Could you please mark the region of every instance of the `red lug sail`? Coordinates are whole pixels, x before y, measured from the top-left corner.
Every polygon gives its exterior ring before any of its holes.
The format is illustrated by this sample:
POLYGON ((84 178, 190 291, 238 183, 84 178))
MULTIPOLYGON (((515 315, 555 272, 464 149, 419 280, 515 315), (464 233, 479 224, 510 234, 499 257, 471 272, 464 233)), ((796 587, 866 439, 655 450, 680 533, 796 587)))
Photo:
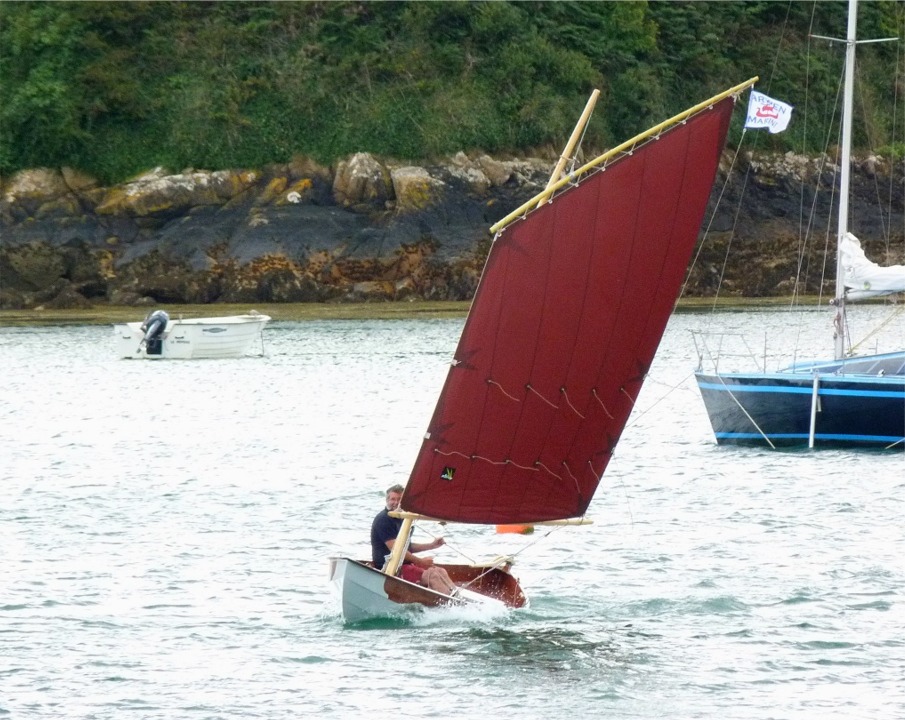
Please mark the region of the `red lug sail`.
POLYGON ((404 510, 437 518, 469 523, 523 523, 582 516, 587 510, 632 409, 669 318, 699 232, 729 126, 734 97, 730 95, 641 143, 629 153, 587 172, 579 183, 497 233, 447 378, 401 502, 404 510))

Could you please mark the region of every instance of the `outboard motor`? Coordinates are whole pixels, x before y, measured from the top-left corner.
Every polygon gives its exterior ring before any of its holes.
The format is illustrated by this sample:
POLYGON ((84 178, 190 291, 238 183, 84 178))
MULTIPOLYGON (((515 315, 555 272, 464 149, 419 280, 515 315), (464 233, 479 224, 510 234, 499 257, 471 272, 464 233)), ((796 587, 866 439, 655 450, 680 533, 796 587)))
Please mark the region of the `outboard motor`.
POLYGON ((140 344, 146 345, 146 353, 149 355, 160 355, 162 350, 163 335, 170 317, 164 310, 155 310, 146 317, 140 328, 145 334, 140 344))

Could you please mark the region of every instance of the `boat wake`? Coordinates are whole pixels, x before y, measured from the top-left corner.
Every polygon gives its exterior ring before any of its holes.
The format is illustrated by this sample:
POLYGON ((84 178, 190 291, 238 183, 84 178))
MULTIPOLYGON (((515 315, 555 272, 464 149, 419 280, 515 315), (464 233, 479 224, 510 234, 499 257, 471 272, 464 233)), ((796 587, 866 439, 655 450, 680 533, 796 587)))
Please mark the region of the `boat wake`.
POLYGON ((504 603, 469 592, 469 595, 477 595, 479 600, 427 609, 411 616, 411 624, 420 627, 430 627, 448 624, 478 624, 495 623, 512 615, 517 610, 507 607, 504 603))

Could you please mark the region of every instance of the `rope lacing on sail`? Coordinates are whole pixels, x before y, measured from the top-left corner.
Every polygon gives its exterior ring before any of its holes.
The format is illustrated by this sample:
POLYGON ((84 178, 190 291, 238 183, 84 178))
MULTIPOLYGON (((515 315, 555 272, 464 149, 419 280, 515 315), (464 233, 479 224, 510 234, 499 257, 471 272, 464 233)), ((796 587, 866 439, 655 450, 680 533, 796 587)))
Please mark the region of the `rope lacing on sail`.
MULTIPOLYGON (((561 405, 555 403, 544 396, 529 383, 527 383, 524 388, 535 395, 550 407, 557 410, 561 409, 561 405)), ((586 419, 585 415, 578 411, 570 399, 566 388, 563 385, 560 389, 560 394, 574 414, 582 420, 586 419)), ((502 384, 492 379, 488 378, 485 382, 498 388, 502 394, 515 402, 522 402, 519 398, 506 391, 502 384)), ((609 418, 613 420, 613 416, 605 408, 596 393, 596 389, 592 389, 592 393, 597 400, 601 405, 609 418)))
POLYGON ((539 398, 553 409, 559 409, 559 406, 553 403, 546 398, 533 388, 533 387, 530 383, 525 386, 527 390, 535 394, 539 398))
POLYGON ((604 404, 602 400, 597 393, 597 389, 593 387, 592 392, 593 397, 596 399, 607 416, 611 419, 615 419, 613 415, 612 415, 604 404))
POLYGON ((577 416, 583 420, 585 419, 585 416, 578 411, 570 401, 565 387, 564 386, 560 388, 560 392, 563 396, 566 402, 572 410, 577 416))
POLYGON ((507 397, 512 400, 516 402, 521 402, 521 400, 513 395, 507 392, 500 383, 488 378, 486 382, 491 385, 498 387, 501 392, 507 397))

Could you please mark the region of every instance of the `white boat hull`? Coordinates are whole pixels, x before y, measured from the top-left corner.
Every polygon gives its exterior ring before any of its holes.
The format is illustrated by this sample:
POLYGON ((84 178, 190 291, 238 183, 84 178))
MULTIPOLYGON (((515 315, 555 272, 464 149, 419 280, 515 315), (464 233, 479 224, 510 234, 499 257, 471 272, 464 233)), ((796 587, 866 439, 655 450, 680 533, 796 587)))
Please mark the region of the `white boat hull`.
POLYGON ((475 566, 443 565, 457 584, 473 583, 470 588, 459 586, 455 598, 380 572, 364 562, 342 557, 330 558, 330 581, 341 602, 343 619, 350 623, 375 618, 392 618, 420 612, 426 608, 472 604, 491 604, 501 607, 525 607, 527 601, 514 577, 504 569, 475 566))
POLYGON ((187 359, 232 358, 255 354, 263 354, 263 329, 271 318, 265 315, 251 314, 247 315, 169 320, 163 334, 159 353, 151 351, 143 341, 144 333, 141 321, 114 325, 117 357, 132 359, 187 359))

